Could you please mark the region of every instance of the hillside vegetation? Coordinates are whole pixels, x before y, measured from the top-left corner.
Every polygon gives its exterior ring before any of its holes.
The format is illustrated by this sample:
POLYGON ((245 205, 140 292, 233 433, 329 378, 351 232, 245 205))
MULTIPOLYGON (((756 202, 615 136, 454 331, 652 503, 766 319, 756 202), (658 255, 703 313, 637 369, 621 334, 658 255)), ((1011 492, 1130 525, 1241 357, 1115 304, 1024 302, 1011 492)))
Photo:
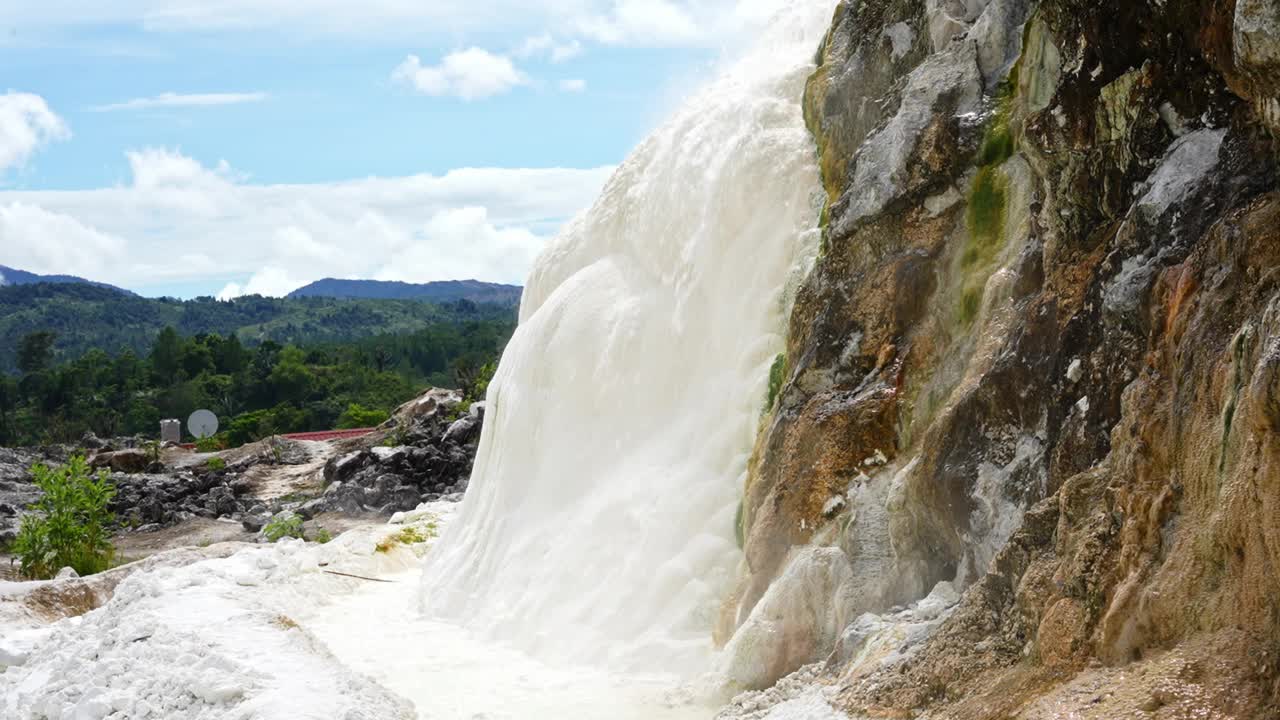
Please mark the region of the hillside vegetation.
POLYGON ((268 340, 280 344, 308 345, 342 343, 380 335, 401 335, 467 323, 514 324, 515 312, 511 305, 478 304, 465 299, 435 304, 416 300, 350 299, 307 297, 277 299, 251 296, 223 302, 206 297, 188 301, 144 298, 89 284, 40 284, 0 286, 0 374, 17 371, 16 351, 20 340, 32 332, 49 331, 55 333, 54 359, 71 362, 96 349, 115 357, 126 351, 147 354, 160 330, 171 326, 183 337, 212 332, 224 337, 233 336, 249 347, 268 340))
POLYGON ((161 418, 185 418, 197 408, 210 408, 222 418, 221 443, 240 444, 273 434, 373 425, 427 387, 472 387, 498 357, 515 328, 514 308, 465 301, 437 304, 418 301, 242 298, 230 302, 145 299, 89 285, 38 284, 0 289, 0 446, 71 442, 89 430, 101 436, 136 435, 156 436, 161 418))

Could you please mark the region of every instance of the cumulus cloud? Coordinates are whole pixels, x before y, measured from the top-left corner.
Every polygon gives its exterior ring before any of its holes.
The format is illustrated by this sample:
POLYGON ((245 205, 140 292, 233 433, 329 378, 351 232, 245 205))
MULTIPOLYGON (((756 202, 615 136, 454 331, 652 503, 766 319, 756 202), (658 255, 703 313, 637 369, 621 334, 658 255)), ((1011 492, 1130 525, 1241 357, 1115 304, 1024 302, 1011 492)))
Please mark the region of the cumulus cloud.
POLYGON ((247 295, 259 295, 273 297, 281 297, 308 283, 291 275, 288 270, 273 267, 269 267, 253 274, 249 280, 243 286, 237 283, 229 283, 215 296, 220 300, 228 300, 247 295))
POLYGON ((49 211, 39 206, 20 202, 0 206, 0 247, 4 247, 4 259, 7 264, 37 272, 61 273, 92 276, 105 265, 117 264, 125 259, 127 245, 123 239, 88 226, 70 216, 49 211))
POLYGON ((560 89, 564 92, 573 93, 580 93, 586 91, 586 81, 582 79, 564 79, 559 84, 560 89))
POLYGON ((95 106, 90 109, 96 112, 105 112, 139 110, 162 108, 202 107, 220 106, 261 102, 268 99, 269 95, 263 92, 237 93, 182 94, 167 92, 156 96, 132 99, 117 103, 95 106))
POLYGON ((573 39, 564 42, 558 41, 549 33, 539 35, 528 38, 516 49, 515 56, 523 58, 535 58, 542 57, 554 63, 562 63, 575 58, 583 53, 583 46, 579 40, 573 39))
POLYGON ((0 96, 0 173, 24 165, 35 151, 47 143, 70 138, 70 132, 65 122, 49 108, 45 100, 39 95, 11 91, 0 96))
POLYGON ((409 55, 392 73, 392 80, 407 85, 419 92, 433 96, 455 96, 466 101, 476 100, 506 93, 529 81, 509 58, 491 53, 476 46, 468 49, 448 54, 438 65, 424 66, 417 55, 409 55))
POLYGON ((667 0, 621 0, 609 11, 585 18, 577 22, 577 29, 588 37, 605 44, 616 45, 686 45, 697 44, 700 38, 706 35, 708 28, 700 25, 694 14, 698 9, 686 3, 678 3, 667 0))
POLYGON ((393 279, 416 282, 469 278, 522 284, 535 254, 560 225, 592 201, 613 169, 458 169, 445 174, 292 185, 252 184, 224 163, 209 167, 173 150, 149 149, 128 154, 133 177, 128 185, 85 191, 0 191, 0 244, 8 264, 36 272, 69 272, 130 288, 194 283, 221 288, 224 297, 247 293, 279 295, 322 277, 393 279))

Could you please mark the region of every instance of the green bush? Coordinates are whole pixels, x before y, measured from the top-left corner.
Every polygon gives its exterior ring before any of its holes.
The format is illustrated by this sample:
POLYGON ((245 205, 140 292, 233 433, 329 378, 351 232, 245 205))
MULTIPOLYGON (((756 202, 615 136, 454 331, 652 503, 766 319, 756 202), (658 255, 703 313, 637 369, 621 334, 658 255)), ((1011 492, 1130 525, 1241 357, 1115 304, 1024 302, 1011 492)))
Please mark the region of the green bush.
POLYGON ((326 528, 320 528, 315 534, 311 541, 321 544, 326 544, 332 540, 332 535, 326 528))
POLYGON ((199 439, 195 442, 195 447, 198 452, 205 453, 216 452, 227 448, 226 438, 222 435, 215 435, 211 437, 199 439))
POLYGON ((205 465, 208 470, 214 472, 224 471, 226 467, 226 463, 224 459, 220 457, 213 457, 206 461, 205 465))
POLYGON ((45 579, 53 577, 62 567, 70 567, 83 576, 100 572, 110 567, 115 553, 107 529, 114 518, 107 508, 116 491, 105 470, 94 476, 82 456, 75 456, 64 466, 52 470, 43 464, 31 467, 35 485, 42 490, 44 496, 29 508, 36 513, 24 517, 12 550, 22 563, 23 573, 32 578, 45 579))
POLYGON ((470 402, 477 402, 485 400, 488 388, 497 370, 497 361, 491 361, 481 366, 474 378, 464 388, 464 399, 470 402))
POLYGON ((376 427, 386 421, 390 415, 385 411, 375 408, 368 408, 357 403, 351 403, 339 417, 337 423, 337 429, 355 429, 376 427))
POLYGON ((269 542, 273 543, 285 537, 304 539, 303 520, 299 515, 291 515, 284 518, 271 521, 263 529, 263 536, 269 542))

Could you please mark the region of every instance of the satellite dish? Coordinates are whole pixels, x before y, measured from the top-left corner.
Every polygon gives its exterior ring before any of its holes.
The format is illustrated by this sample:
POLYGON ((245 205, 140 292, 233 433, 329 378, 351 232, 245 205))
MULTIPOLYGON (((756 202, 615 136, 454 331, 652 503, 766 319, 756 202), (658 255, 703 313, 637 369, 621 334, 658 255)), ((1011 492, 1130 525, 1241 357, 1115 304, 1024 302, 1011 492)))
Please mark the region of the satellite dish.
POLYGON ((203 439, 211 437, 217 432, 219 427, 218 420, 215 414, 209 410, 201 409, 192 413, 188 420, 188 428, 191 434, 198 439, 203 439))

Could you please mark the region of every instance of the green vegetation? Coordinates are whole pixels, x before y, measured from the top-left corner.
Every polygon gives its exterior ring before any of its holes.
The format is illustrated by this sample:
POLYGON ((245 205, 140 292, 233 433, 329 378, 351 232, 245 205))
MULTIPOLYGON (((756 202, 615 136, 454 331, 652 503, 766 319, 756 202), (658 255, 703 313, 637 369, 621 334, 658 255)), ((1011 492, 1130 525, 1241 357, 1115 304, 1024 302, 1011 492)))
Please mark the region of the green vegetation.
POLYGON ((787 360, 785 354, 779 354, 775 359, 770 368, 768 394, 766 405, 764 409, 766 413, 772 410, 781 391, 785 378, 787 360))
POLYGON ((357 403, 351 403, 339 418, 336 425, 336 429, 353 429, 375 427, 386 421, 390 415, 388 411, 377 408, 367 408, 357 403))
POLYGON ((304 539, 303 520, 299 515, 290 515, 284 518, 272 520, 262 529, 263 537, 272 544, 286 537, 304 539))
MULTIPOLYGON (((80 319, 50 319, 51 325, 76 334, 68 341, 42 326, 12 341, 17 348, 10 356, 17 375, 0 371, 0 447, 76 441, 88 430, 100 436, 135 435, 156 436, 161 418, 185 418, 197 408, 210 408, 222 418, 222 433, 199 444, 201 451, 210 452, 285 433, 373 426, 385 420, 391 411, 429 386, 458 387, 482 397, 496 359, 514 330, 514 312, 509 308, 488 308, 461 301, 447 307, 404 301, 421 315, 425 326, 399 335, 385 334, 302 345, 283 344, 271 339, 247 341, 242 330, 223 335, 206 326, 189 336, 170 325, 157 329, 140 351, 128 345, 114 356, 102 349, 133 335, 111 335, 111 325, 98 313, 118 304, 122 322, 132 328, 127 311, 135 303, 169 303, 136 298, 90 286, 63 285, 72 292, 104 292, 113 300, 80 319), (85 342, 103 343, 85 350, 85 342)), ((176 303, 187 312, 241 313, 238 303, 176 303)), ((5 309, 6 288, 0 288, 0 336, 13 328, 14 317, 26 317, 27 310, 5 309)), ((340 315, 344 312, 322 299, 287 300, 340 315)), ((46 306, 74 316, 80 306, 55 304, 46 306)), ((366 334, 384 320, 373 315, 360 330, 366 334)), ((399 301, 346 301, 360 307, 399 301)), ((31 285, 18 288, 48 294, 46 285, 31 285)), ((282 301, 248 298, 249 305, 282 301)))
POLYGON ((103 571, 110 567, 114 554, 107 529, 113 518, 107 507, 116 492, 105 470, 94 476, 83 457, 75 456, 66 465, 55 469, 42 465, 33 466, 31 470, 35 484, 45 495, 30 508, 35 512, 24 517, 18 534, 11 549, 21 562, 24 575, 38 579, 52 578, 62 567, 70 567, 83 576, 103 571))
POLYGON ((1008 181, 1000 168, 1017 150, 1012 128, 1012 118, 1016 96, 1018 70, 1017 65, 1001 84, 997 93, 995 112, 986 129, 976 162, 979 168, 970 192, 967 214, 969 240, 961 257, 961 271, 964 277, 959 308, 960 323, 967 325, 975 319, 980 309, 986 281, 1003 245, 1008 199, 1008 181))
POLYGON ((388 552, 397 545, 412 545, 426 542, 437 536, 437 527, 434 522, 425 526, 425 531, 413 526, 407 527, 379 542, 376 546, 376 551, 380 553, 388 552))
POLYGON ((215 437, 202 438, 195 441, 196 451, 203 453, 209 453, 227 449, 225 438, 221 438, 215 437))
POLYGON ((497 368, 497 360, 491 360, 477 367, 468 363, 460 363, 457 370, 457 375, 464 398, 467 403, 484 401, 489 387, 497 368))
POLYGON ((206 469, 212 472, 219 472, 226 469, 226 463, 224 459, 220 457, 213 457, 206 461, 205 465, 206 469))
POLYGON ((326 544, 332 540, 332 535, 326 528, 320 528, 315 534, 311 541, 321 544, 326 544))
POLYGON ((97 349, 117 358, 129 351, 140 357, 153 349, 158 333, 170 326, 180 338, 213 333, 225 338, 233 336, 248 349, 265 342, 309 347, 356 344, 373 365, 413 367, 419 374, 447 376, 449 360, 460 353, 452 345, 463 345, 478 329, 467 327, 474 322, 508 334, 515 323, 516 309, 506 304, 478 304, 468 300, 434 303, 412 300, 344 299, 312 297, 278 299, 249 296, 223 302, 206 297, 187 301, 142 298, 90 284, 40 284, 0 286, 0 374, 20 371, 18 346, 23 337, 44 331, 55 334, 50 350, 61 361, 74 361, 97 349), (429 338, 412 336, 425 332, 429 338))

